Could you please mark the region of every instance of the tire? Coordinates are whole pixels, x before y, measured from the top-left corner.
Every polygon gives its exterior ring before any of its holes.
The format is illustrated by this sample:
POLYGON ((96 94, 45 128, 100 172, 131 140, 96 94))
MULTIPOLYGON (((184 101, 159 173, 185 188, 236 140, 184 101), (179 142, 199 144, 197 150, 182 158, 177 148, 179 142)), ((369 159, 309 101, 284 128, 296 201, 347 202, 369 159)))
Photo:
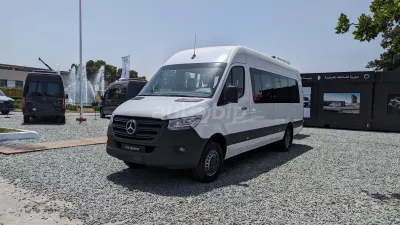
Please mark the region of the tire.
POLYGON ((24 116, 24 123, 29 123, 30 121, 30 117, 28 116, 24 116))
POLYGON ((193 169, 193 174, 195 179, 201 182, 207 183, 215 181, 218 177, 223 166, 223 155, 221 146, 217 143, 215 142, 211 142, 206 145, 206 146, 203 151, 201 158, 196 168, 193 169))
POLYGON ((60 122, 61 124, 65 124, 66 122, 66 117, 64 116, 60 118, 60 122))
POLYGON ((278 142, 278 150, 282 152, 286 152, 289 151, 293 141, 293 133, 292 129, 288 126, 287 125, 284 136, 282 140, 278 142))
POLYGON ((106 115, 104 113, 102 107, 100 110, 100 116, 101 118, 105 118, 106 115))
POLYGON ((139 164, 126 161, 122 161, 131 169, 135 169, 142 168, 145 166, 140 164, 139 164))
POLYGON ((11 111, 5 110, 7 111, 1 111, 1 114, 5 115, 9 115, 7 114, 11 111))

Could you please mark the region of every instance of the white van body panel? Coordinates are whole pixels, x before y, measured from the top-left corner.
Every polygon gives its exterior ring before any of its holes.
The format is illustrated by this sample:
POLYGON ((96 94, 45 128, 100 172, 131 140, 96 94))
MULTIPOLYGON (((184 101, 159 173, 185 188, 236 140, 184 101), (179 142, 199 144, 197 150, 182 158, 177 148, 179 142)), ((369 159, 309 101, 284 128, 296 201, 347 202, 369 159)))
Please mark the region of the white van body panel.
POLYGON ((141 117, 148 117, 158 119, 166 120, 185 117, 196 115, 210 108, 211 99, 202 98, 197 101, 189 102, 183 102, 179 101, 183 97, 171 97, 151 96, 147 96, 142 100, 129 100, 120 105, 114 112, 113 114, 120 115, 132 116, 141 117))

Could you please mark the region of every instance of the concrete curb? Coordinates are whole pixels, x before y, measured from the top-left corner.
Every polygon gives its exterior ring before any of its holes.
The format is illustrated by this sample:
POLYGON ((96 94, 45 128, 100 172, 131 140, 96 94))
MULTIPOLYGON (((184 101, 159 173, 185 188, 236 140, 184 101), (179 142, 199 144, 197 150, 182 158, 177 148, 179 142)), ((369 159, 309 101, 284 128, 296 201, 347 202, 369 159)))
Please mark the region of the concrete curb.
POLYGON ((33 131, 24 130, 20 130, 21 132, 4 133, 0 133, 0 141, 9 140, 26 139, 34 139, 39 138, 39 136, 37 132, 33 131))

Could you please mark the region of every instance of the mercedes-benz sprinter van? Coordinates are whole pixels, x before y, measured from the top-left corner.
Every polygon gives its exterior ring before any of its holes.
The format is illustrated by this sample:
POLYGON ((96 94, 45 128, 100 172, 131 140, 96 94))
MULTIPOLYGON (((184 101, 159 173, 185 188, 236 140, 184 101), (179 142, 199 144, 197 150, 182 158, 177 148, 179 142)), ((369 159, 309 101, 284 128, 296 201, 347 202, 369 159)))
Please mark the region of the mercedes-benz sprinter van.
POLYGON ((195 55, 193 50, 184 50, 173 55, 156 73, 136 97, 121 104, 113 113, 110 120, 107 133, 108 138, 106 150, 108 154, 123 161, 130 167, 153 166, 171 168, 191 168, 196 179, 204 182, 214 181, 220 173, 224 160, 259 147, 275 142, 281 151, 288 151, 292 144, 293 136, 299 133, 303 126, 303 101, 301 77, 299 71, 291 66, 288 61, 275 57, 268 56, 242 46, 196 48, 195 55))
POLYGON ((29 123, 31 118, 35 118, 39 117, 46 118, 55 118, 58 122, 65 123, 66 103, 66 99, 69 97, 65 93, 62 77, 54 72, 47 71, 37 72, 34 71, 28 74, 25 82, 22 100, 22 105, 23 119, 24 123, 29 123))

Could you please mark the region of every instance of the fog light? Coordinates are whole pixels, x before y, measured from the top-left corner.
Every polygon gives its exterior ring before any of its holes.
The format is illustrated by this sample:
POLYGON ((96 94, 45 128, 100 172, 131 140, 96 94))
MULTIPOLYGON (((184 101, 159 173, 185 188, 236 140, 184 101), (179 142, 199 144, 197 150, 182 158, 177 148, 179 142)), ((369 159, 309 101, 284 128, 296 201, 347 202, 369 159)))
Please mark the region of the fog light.
POLYGON ((180 152, 184 152, 187 150, 183 147, 177 147, 177 151, 180 152))

